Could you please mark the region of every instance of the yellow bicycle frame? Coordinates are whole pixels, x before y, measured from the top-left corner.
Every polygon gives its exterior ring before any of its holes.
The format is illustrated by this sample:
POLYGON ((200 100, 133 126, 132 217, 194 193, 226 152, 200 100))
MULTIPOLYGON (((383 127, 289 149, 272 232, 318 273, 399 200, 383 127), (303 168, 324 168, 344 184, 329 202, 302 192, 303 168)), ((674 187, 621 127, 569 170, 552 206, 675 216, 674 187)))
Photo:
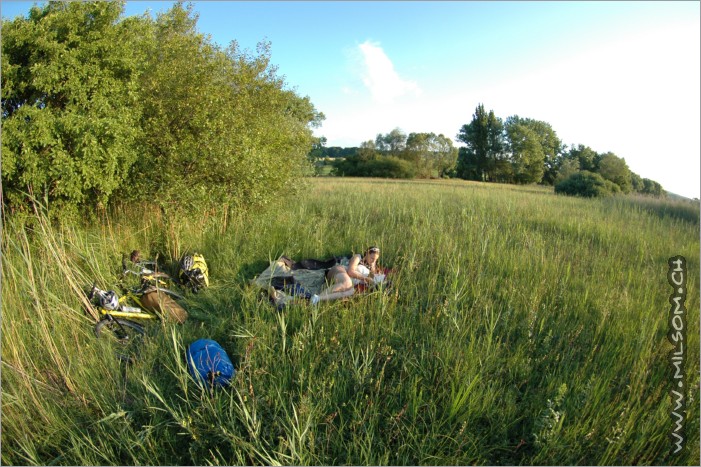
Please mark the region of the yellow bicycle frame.
POLYGON ((100 306, 97 307, 101 315, 110 315, 114 317, 150 320, 154 320, 161 319, 155 314, 145 310, 137 296, 129 292, 128 294, 119 298, 119 302, 120 308, 123 304, 128 306, 128 299, 131 298, 136 302, 141 311, 136 312, 134 311, 130 311, 108 310, 100 306))

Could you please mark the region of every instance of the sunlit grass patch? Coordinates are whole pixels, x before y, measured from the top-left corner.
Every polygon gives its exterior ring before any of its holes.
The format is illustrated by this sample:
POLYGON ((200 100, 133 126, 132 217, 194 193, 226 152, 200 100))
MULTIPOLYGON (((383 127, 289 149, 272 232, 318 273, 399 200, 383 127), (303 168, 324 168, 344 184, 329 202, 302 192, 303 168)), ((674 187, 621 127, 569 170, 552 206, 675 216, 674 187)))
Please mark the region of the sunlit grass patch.
POLYGON ((667 258, 680 253, 689 261, 688 362, 698 362, 699 225, 693 219, 663 215, 626 200, 587 200, 557 196, 544 187, 522 187, 455 181, 391 181, 356 179, 312 179, 304 193, 250 217, 223 217, 214 213, 169 223, 147 207, 113 212, 108 223, 59 231, 25 227, 6 219, 2 261, 3 463, 116 464, 498 464, 687 464, 698 463, 698 367, 689 363, 689 450, 681 457, 669 457, 668 324, 667 258), (191 249, 204 253, 210 267, 211 288, 185 299, 191 318, 183 325, 159 324, 140 360, 125 368, 96 341, 76 287, 98 280, 106 286, 114 283, 121 253, 135 248, 172 259, 191 249), (312 308, 302 303, 279 312, 247 282, 280 255, 323 258, 360 251, 372 244, 381 246, 381 263, 396 270, 392 294, 373 294, 312 308), (228 351, 238 371, 231 389, 210 393, 199 388, 185 371, 184 348, 202 336, 216 340, 228 351))

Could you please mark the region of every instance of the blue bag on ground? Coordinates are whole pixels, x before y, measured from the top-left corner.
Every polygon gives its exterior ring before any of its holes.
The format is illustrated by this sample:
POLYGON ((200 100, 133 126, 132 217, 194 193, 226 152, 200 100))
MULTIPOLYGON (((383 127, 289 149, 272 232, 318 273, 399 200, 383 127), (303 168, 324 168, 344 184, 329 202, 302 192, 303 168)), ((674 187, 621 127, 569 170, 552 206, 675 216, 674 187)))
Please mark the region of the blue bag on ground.
POLYGON ((231 361, 225 350, 215 341, 210 339, 199 339, 191 344, 188 348, 187 352, 188 368, 192 376, 201 383, 221 387, 228 386, 231 380, 235 374, 235 370, 231 361))

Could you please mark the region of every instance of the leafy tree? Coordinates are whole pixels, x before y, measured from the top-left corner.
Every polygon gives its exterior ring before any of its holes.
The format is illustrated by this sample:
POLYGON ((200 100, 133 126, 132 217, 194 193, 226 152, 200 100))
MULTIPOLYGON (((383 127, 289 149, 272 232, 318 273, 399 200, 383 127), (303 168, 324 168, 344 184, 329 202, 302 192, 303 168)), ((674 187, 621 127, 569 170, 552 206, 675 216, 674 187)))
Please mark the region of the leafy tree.
POLYGON ((324 116, 315 110, 308 98, 302 98, 284 88, 285 84, 270 63, 270 43, 259 43, 255 55, 239 49, 235 41, 224 51, 196 30, 197 16, 193 14, 192 5, 185 8, 179 2, 168 11, 159 15, 144 43, 149 59, 141 81, 144 110, 142 125, 145 132, 144 157, 139 159, 132 171, 140 189, 133 191, 142 199, 156 200, 165 208, 194 207, 214 203, 248 207, 265 203, 288 185, 290 180, 306 172, 309 165, 306 157, 314 140, 310 128, 318 124, 324 116))
POLYGON ((545 153, 538 134, 535 129, 536 124, 541 122, 536 122, 532 120, 522 119, 517 116, 513 116, 508 118, 505 124, 508 146, 510 150, 513 167, 514 176, 516 183, 539 183, 542 179, 544 171, 545 153))
POLYGON ((614 153, 609 152, 602 155, 599 162, 599 173, 603 178, 612 182, 619 186, 619 187, 623 193, 628 193, 632 190, 631 173, 625 161, 625 159, 617 157, 614 153))
POLYGON ((601 156, 590 148, 590 147, 580 144, 577 146, 572 146, 566 154, 565 158, 578 160, 580 170, 583 170, 593 172, 598 172, 599 168, 599 163, 601 156))
POLYGON ((333 174, 339 176, 377 177, 392 178, 413 178, 415 175, 415 168, 410 162, 393 156, 389 156, 378 154, 375 141, 370 140, 362 143, 356 154, 345 158, 335 160, 333 164, 334 165, 333 174))
POLYGON ((450 139, 441 134, 437 135, 433 133, 411 133, 406 140, 406 155, 405 159, 412 161, 416 168, 417 176, 424 178, 436 177, 444 177, 455 165, 457 157, 457 150, 450 139))
POLYGON ((527 183, 532 183, 537 178, 540 171, 536 166, 542 155, 542 170, 541 179, 534 182, 552 184, 558 171, 558 161, 563 150, 563 144, 549 123, 528 118, 521 118, 517 116, 507 118, 505 127, 512 152, 513 161, 519 166, 519 170, 513 168, 517 179, 521 178, 531 179, 527 183), (509 126, 526 127, 529 131, 524 133, 523 130, 517 130, 515 134, 521 134, 521 138, 525 136, 522 144, 511 140, 509 126), (517 150, 514 153, 514 142, 517 150))
POLYGON ((376 144, 371 140, 361 143, 357 153, 358 160, 363 161, 367 161, 372 159, 376 157, 377 153, 376 144))
POLYGON ((378 134, 375 141, 375 145, 378 151, 386 155, 389 155, 397 157, 401 156, 406 148, 407 136, 401 129, 396 128, 386 135, 378 134))
POLYGON ((308 155, 309 159, 313 161, 327 156, 326 155, 325 146, 327 142, 327 138, 323 136, 315 139, 312 144, 312 148, 308 155))
POLYGON ((82 208, 105 206, 113 198, 158 202, 165 210, 219 204, 248 207, 265 203, 281 190, 288 188, 292 179, 311 170, 307 155, 314 141, 311 130, 325 117, 305 98, 288 89, 270 62, 270 44, 260 43, 255 54, 239 50, 235 42, 224 50, 196 30, 197 15, 179 3, 153 21, 148 15, 120 20, 123 2, 51 2, 43 7, 33 7, 28 17, 3 22, 2 63, 3 201, 13 209, 26 206, 25 191, 47 198, 55 215, 75 214, 82 208))
POLYGON ((631 182, 632 190, 635 192, 642 192, 644 186, 642 178, 637 174, 631 171, 631 182))
POLYGON ((326 150, 325 146, 327 139, 322 136, 318 138, 315 138, 312 144, 312 150, 308 153, 307 157, 309 161, 314 167, 314 175, 320 175, 323 173, 325 165, 324 160, 326 156, 326 150))
POLYGON ((658 197, 665 195, 665 192, 662 187, 659 183, 650 179, 644 178, 642 179, 643 187, 641 193, 658 197))
POLYGON ((554 189, 555 193, 560 193, 573 196, 592 197, 605 197, 619 192, 620 190, 618 186, 612 182, 606 180, 598 174, 587 171, 580 171, 573 174, 566 179, 556 184, 554 189))
POLYGON ((457 177, 468 180, 482 180, 483 176, 483 170, 479 163, 477 154, 465 147, 460 147, 458 150, 458 154, 456 168, 455 172, 457 177))
POLYGON ((484 110, 483 104, 479 104, 476 109, 471 122, 462 126, 457 136, 458 140, 466 144, 465 150, 459 153, 458 159, 457 174, 460 178, 488 181, 495 181, 498 175, 497 171, 498 161, 505 158, 505 145, 503 131, 503 122, 495 116, 493 110, 488 113, 484 110))
POLYGON ((356 154, 359 148, 355 147, 344 148, 335 146, 331 147, 325 148, 325 157, 335 158, 346 157, 352 156, 356 154))
POLYGON ((392 156, 381 156, 368 161, 365 168, 365 172, 363 176, 388 178, 407 179, 413 178, 417 175, 415 169, 408 161, 392 156))
POLYGON ((579 161, 571 159, 564 159, 561 163, 558 169, 557 175, 555 179, 555 184, 568 178, 579 170, 579 161))
POLYGON ((41 7, 33 6, 28 16, 2 22, 2 178, 5 203, 12 209, 23 209, 29 204, 23 193, 31 193, 48 201, 54 217, 72 218, 83 208, 94 208, 106 205, 117 188, 124 182, 130 167, 139 156, 141 106, 139 96, 139 60, 142 55, 136 40, 139 31, 134 22, 118 22, 124 2, 50 2, 41 7))

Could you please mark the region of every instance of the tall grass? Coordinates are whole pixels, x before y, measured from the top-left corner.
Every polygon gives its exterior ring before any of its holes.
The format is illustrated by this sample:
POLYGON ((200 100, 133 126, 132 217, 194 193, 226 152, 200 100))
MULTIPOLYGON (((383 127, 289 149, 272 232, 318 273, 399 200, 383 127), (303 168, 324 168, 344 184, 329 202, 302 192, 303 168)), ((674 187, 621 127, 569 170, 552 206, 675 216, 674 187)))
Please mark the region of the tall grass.
POLYGON ((2 463, 7 464, 270 464, 662 464, 699 464, 699 219, 638 208, 625 201, 587 200, 556 196, 546 189, 449 181, 401 182, 356 179, 312 180, 307 194, 285 199, 265 212, 230 219, 213 214, 172 222, 149 209, 119 209, 82 227, 55 229, 38 216, 31 223, 5 220, 2 267, 2 463), (135 248, 175 260, 186 250, 202 251, 210 266, 211 288, 186 300, 191 319, 181 326, 165 323, 152 325, 150 341, 137 362, 124 367, 92 333, 93 317, 84 310, 82 288, 93 283, 114 287, 121 254, 135 248), (381 263, 396 269, 393 291, 310 307, 302 303, 279 312, 246 283, 282 253, 296 259, 359 252, 372 243, 382 247, 381 263), (684 254, 689 264, 687 452, 671 456, 667 319, 671 289, 666 281, 667 257, 684 254), (216 339, 228 350, 238 370, 232 388, 211 393, 198 387, 186 372, 185 346, 201 336, 216 339))

